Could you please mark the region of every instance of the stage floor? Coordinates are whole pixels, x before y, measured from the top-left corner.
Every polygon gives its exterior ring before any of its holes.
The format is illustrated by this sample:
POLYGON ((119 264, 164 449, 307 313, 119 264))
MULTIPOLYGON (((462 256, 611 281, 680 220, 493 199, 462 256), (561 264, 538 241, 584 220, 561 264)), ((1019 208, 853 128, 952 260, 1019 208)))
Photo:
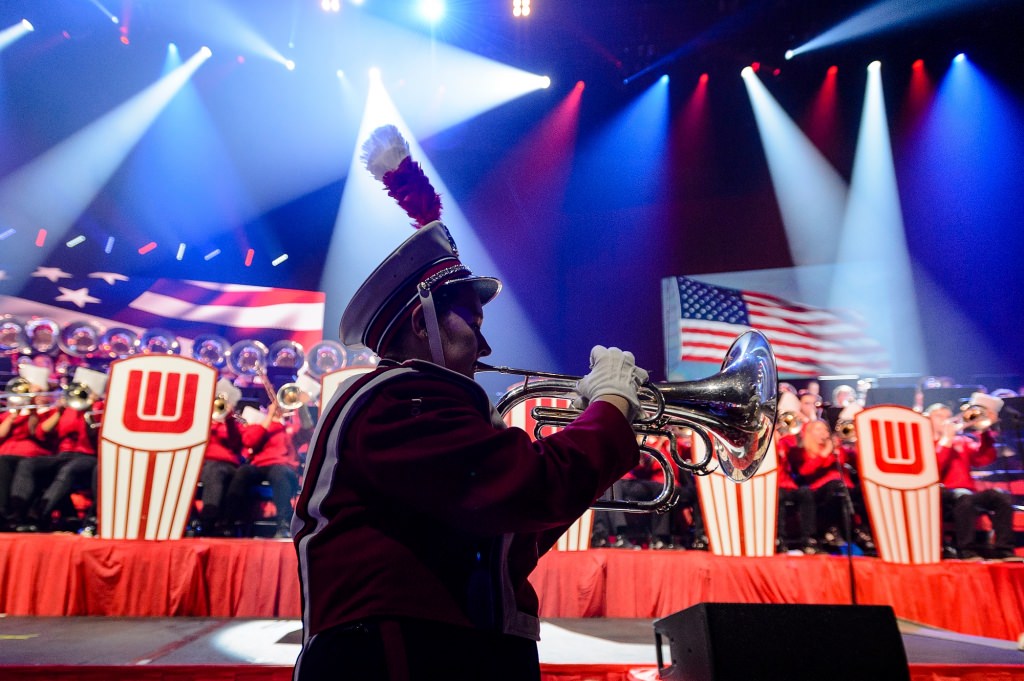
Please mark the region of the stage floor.
MULTIPOLYGON (((76 666, 268 665, 291 666, 299 650, 301 622, 288 619, 194 618, 49 617, 11 616, 0 617, 0 677, 5 667, 20 665, 76 666)), ((627 666, 640 668, 657 666, 652 619, 598 618, 566 619, 543 619, 539 649, 542 666, 627 666)), ((1024 654, 1014 642, 964 635, 900 620, 899 627, 910 664, 975 665, 1024 665, 1024 654)))

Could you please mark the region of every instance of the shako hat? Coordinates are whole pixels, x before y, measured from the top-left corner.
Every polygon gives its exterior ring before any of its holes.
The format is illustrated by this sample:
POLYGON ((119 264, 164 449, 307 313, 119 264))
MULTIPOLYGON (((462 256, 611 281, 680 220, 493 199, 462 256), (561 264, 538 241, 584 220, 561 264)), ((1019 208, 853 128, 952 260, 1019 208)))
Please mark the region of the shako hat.
MULTIPOLYGON (((440 219, 441 205, 440 198, 424 174, 420 165, 411 159, 408 144, 394 125, 388 125, 375 130, 364 145, 362 157, 369 171, 384 184, 388 192, 413 219, 416 231, 399 246, 375 269, 358 289, 343 313, 340 326, 341 341, 348 345, 364 345, 378 354, 383 354, 400 326, 410 317, 417 302, 423 305, 428 328, 436 324, 433 296, 444 287, 459 284, 471 285, 483 305, 493 299, 501 289, 501 283, 497 278, 476 276, 461 262, 455 241, 440 219)), ((431 349, 435 362, 444 364, 435 328, 431 333, 431 349)))

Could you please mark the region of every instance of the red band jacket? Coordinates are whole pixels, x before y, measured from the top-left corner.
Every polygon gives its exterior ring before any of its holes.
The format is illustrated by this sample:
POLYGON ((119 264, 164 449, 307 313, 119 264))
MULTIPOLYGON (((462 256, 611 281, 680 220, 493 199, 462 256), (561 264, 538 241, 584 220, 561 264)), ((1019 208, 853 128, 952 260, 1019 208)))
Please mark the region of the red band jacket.
POLYGON ((336 625, 372 617, 407 617, 503 632, 536 640, 539 634, 538 599, 527 579, 538 559, 605 489, 639 462, 633 429, 613 405, 596 400, 567 428, 534 443, 524 430, 505 427, 478 383, 431 363, 413 360, 400 365, 383 365, 341 387, 319 421, 307 459, 306 475, 292 527, 299 559, 305 638, 336 625))
MULTIPOLYGON (((0 455, 8 455, 28 457, 45 456, 53 453, 52 438, 46 437, 40 437, 37 426, 38 422, 46 419, 51 410, 40 410, 33 413, 24 412, 14 415, 8 436, 0 444, 0 455)), ((9 419, 8 413, 3 413, 0 418, 9 419)))
POLYGON ((941 485, 949 489, 967 489, 973 491, 977 488, 971 475, 972 467, 987 465, 995 461, 997 454, 993 435, 988 431, 983 431, 978 440, 962 435, 955 436, 950 444, 940 446, 937 440, 935 447, 941 485))
POLYGON ((204 456, 206 460, 222 461, 238 465, 244 462, 242 451, 243 444, 242 437, 242 430, 237 419, 233 415, 227 414, 223 421, 214 421, 211 426, 211 431, 204 456))

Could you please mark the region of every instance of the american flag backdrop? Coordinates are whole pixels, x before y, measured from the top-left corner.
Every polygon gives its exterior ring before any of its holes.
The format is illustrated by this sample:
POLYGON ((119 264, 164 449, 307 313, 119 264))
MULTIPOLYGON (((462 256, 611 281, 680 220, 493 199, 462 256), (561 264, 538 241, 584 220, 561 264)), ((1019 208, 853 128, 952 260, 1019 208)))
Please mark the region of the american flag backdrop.
POLYGON ((307 348, 322 340, 325 296, 323 292, 195 281, 130 277, 114 272, 66 270, 56 266, 39 266, 20 286, 0 275, 0 316, 12 315, 24 321, 34 316, 52 319, 62 326, 79 321, 92 321, 101 331, 116 327, 130 328, 140 334, 152 328, 166 329, 178 336, 184 351, 191 349, 191 340, 202 334, 218 334, 231 342, 253 338, 268 345, 279 340, 292 339, 307 348))
POLYGON ((663 302, 666 354, 670 379, 694 379, 715 373, 729 347, 738 335, 749 329, 759 330, 767 336, 775 353, 780 377, 794 378, 841 374, 876 375, 890 370, 890 358, 884 347, 865 333, 865 324, 853 315, 807 305, 761 292, 720 287, 680 276, 663 279, 663 302))

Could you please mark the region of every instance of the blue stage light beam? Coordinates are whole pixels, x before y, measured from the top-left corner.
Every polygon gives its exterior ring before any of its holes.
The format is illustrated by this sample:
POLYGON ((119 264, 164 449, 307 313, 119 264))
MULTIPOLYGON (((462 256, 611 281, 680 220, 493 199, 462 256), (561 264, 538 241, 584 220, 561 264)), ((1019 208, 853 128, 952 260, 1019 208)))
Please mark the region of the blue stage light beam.
POLYGON ((190 33, 206 40, 212 44, 229 46, 233 52, 249 55, 255 55, 277 63, 292 71, 296 64, 275 47, 240 16, 224 3, 215 0, 206 2, 193 4, 189 9, 189 20, 188 29, 190 33))
POLYGON ((974 11, 988 5, 1000 4, 1006 0, 883 0, 854 14, 828 30, 799 46, 787 51, 785 59, 790 59, 805 53, 865 37, 884 33, 941 16, 949 16, 974 11))
MULTIPOLYGON (((544 87, 551 82, 541 74, 529 73, 439 42, 433 43, 428 36, 395 25, 363 12, 345 13, 346 41, 334 41, 331 56, 312 57, 312 45, 300 42, 295 55, 298 66, 293 73, 265 74, 247 67, 231 79, 225 79, 224 89, 210 95, 234 103, 237 128, 225 134, 244 184, 257 202, 257 214, 238 216, 244 221, 337 181, 342 175, 366 97, 369 67, 377 66, 396 106, 417 138, 423 139, 544 87), (343 82, 340 107, 352 106, 356 112, 351 119, 341 116, 335 82, 343 82), (262 141, 258 146, 244 142, 254 136, 262 141), (342 68, 346 79, 339 81, 335 74, 342 68)), ((218 35, 221 45, 236 39, 228 26, 218 35)), ((195 10, 202 14, 208 2, 195 10)))
POLYGON ((1024 286, 1020 264, 1024 259, 1024 223, 1018 197, 1024 195, 1024 175, 1020 171, 1020 160, 1024 155, 1024 109, 1014 91, 968 59, 952 62, 906 146, 898 151, 900 177, 911 243, 927 244, 928 248, 914 248, 915 278, 929 283, 919 286, 925 327, 957 330, 928 340, 930 367, 939 372, 968 376, 974 373, 1020 373, 1020 291, 1024 286))
POLYGON ((2 51, 29 33, 35 31, 33 26, 26 18, 0 31, 0 51, 2 51))
MULTIPOLYGON (((834 263, 844 220, 848 189, 846 182, 782 108, 750 67, 745 67, 742 74, 757 124, 784 226, 793 263, 798 266, 834 263)), ((809 281, 801 285, 801 293, 806 294, 817 284, 809 281)))
POLYGON ((865 96, 835 276, 830 296, 830 308, 859 311, 867 324, 868 335, 880 342, 889 353, 893 372, 922 372, 926 366, 923 342, 891 146, 879 61, 869 65, 865 96))
MULTIPOLYGON (((113 110, 77 132, 0 181, 0 224, 32 232, 43 229, 53 236, 53 243, 60 243, 64 234, 92 201, 167 104, 211 54, 209 49, 204 47, 183 64, 113 110)), ((17 282, 23 281, 47 252, 42 249, 32 249, 31 255, 15 260, 8 277, 17 282)))
MULTIPOLYGON (((387 255, 413 233, 409 218, 365 168, 360 158, 362 144, 378 126, 389 124, 397 126, 409 144, 413 158, 419 162, 436 190, 442 196, 444 221, 458 243, 461 259, 477 273, 501 277, 501 272, 479 240, 455 199, 411 132, 379 78, 371 78, 367 100, 326 260, 320 287, 326 294, 325 311, 325 338, 336 338, 342 312, 360 284, 387 255)), ((526 366, 550 366, 551 357, 517 300, 514 292, 506 288, 486 310, 485 336, 495 351, 494 361, 500 364, 524 361, 537 363, 526 366)), ((491 395, 502 394, 513 380, 499 375, 480 374, 478 378, 491 395)))

